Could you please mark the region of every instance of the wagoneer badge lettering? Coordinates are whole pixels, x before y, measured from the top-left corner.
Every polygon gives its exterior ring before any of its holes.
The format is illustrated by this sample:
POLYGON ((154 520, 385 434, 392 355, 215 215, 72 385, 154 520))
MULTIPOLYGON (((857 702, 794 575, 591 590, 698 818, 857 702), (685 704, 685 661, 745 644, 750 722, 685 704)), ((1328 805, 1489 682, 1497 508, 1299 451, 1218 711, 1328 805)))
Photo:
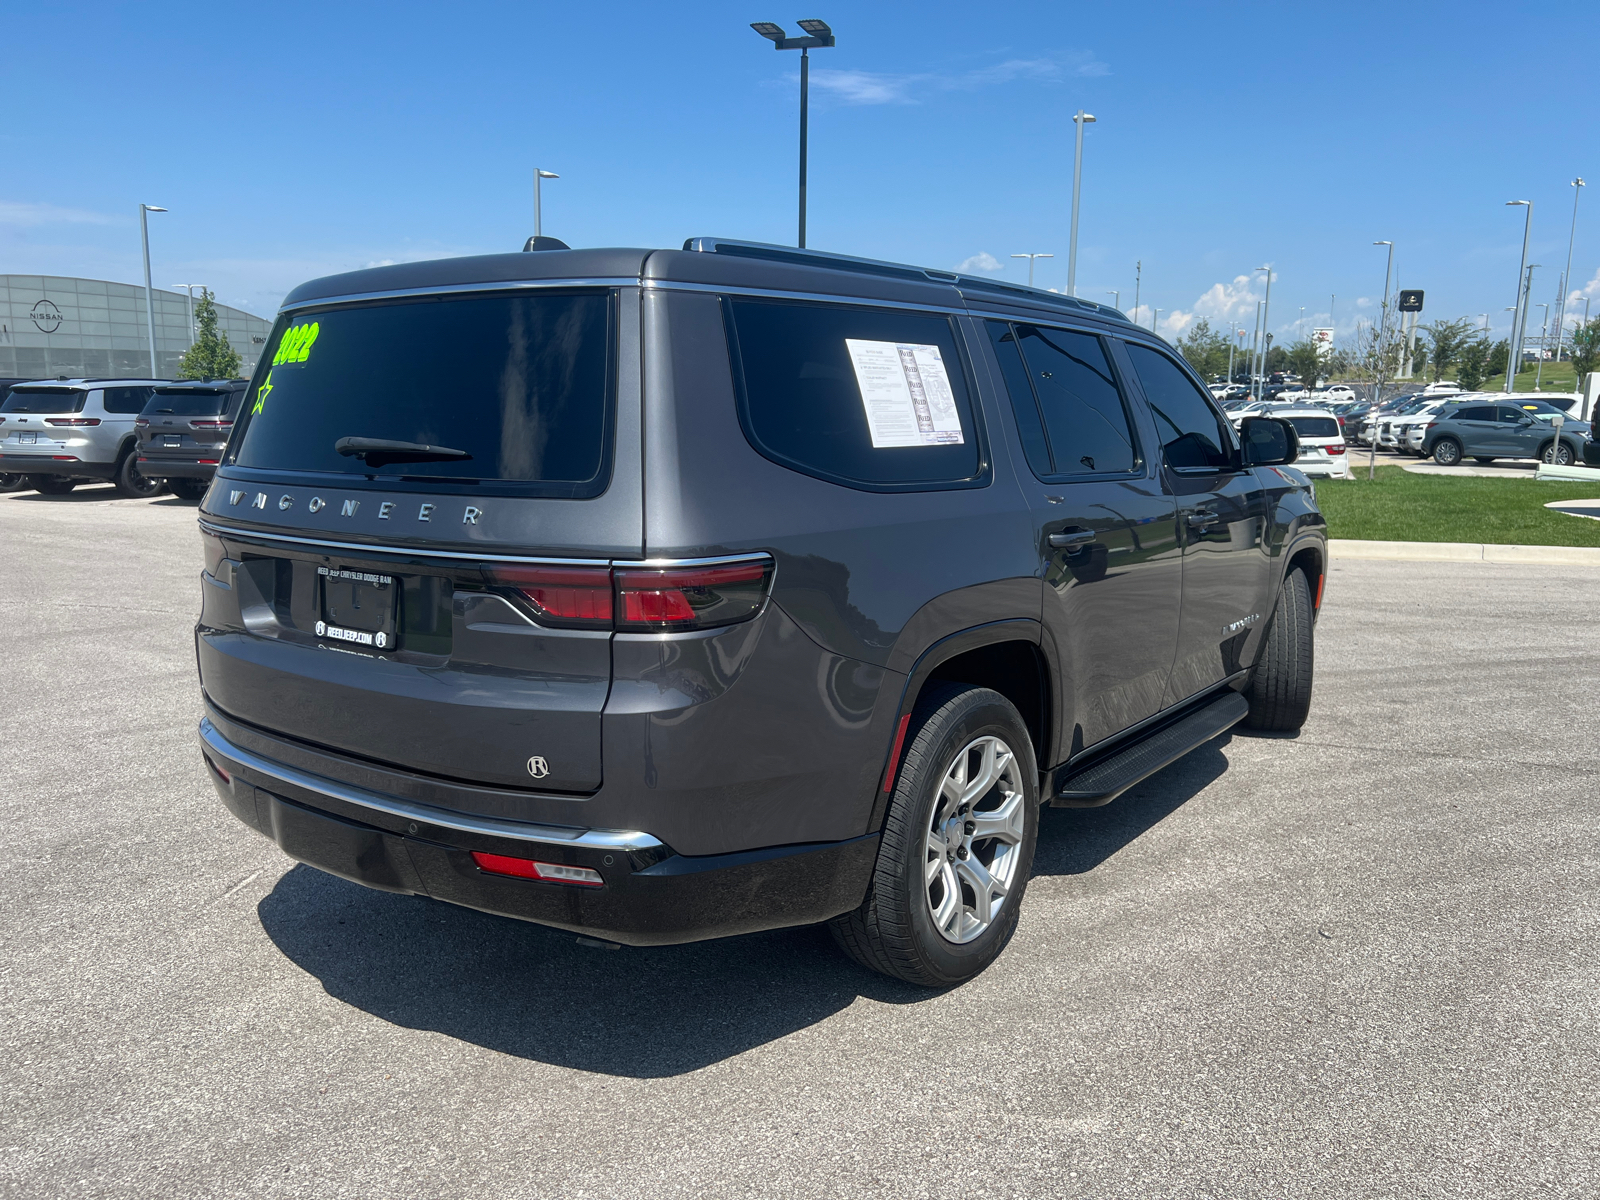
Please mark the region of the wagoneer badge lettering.
POLYGON ((267 502, 267 495, 263 492, 257 493, 252 502, 252 507, 264 510, 267 502))
POLYGON ((343 503, 341 510, 341 515, 348 518, 353 516, 359 507, 360 501, 347 499, 343 503))
POLYGON ((431 503, 426 503, 421 505, 417 519, 420 522, 427 522, 431 520, 431 514, 434 510, 436 506, 431 503))
POLYGON ((389 519, 390 513, 395 506, 394 502, 385 501, 381 503, 378 515, 379 519, 385 520, 389 519))
POLYGON ((548 775, 549 769, 546 760, 540 756, 531 756, 527 762, 527 769, 533 778, 542 778, 548 775))
POLYGON ((1253 614, 1222 627, 1222 634, 1227 635, 1235 634, 1256 624, 1260 619, 1260 614, 1253 614))
POLYGON ((479 518, 482 514, 482 510, 473 506, 467 506, 464 513, 463 519, 463 523, 477 525, 479 518))
POLYGON ((243 499, 245 492, 241 490, 232 490, 230 493, 230 504, 235 506, 243 499))
POLYGON ((309 501, 308 508, 310 512, 315 513, 319 511, 325 506, 326 502, 320 497, 314 497, 309 501))
POLYGON ((294 500, 291 495, 286 494, 281 496, 278 502, 278 507, 281 511, 285 511, 292 507, 294 500))

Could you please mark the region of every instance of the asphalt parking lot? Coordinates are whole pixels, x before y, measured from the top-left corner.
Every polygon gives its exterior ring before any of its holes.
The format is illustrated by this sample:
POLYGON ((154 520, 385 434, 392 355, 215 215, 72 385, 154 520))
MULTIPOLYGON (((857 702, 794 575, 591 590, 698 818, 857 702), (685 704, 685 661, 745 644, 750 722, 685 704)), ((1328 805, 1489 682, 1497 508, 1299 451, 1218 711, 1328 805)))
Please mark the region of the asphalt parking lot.
POLYGON ((64 497, 0 496, 0 628, 5 629, 0 920, 0 1195, 34 1197, 577 1197, 581 1196, 1582 1197, 1600 1191, 1600 905, 1598 568, 1355 561, 1335 564, 1327 588, 1313 717, 1298 739, 1224 736, 1100 811, 1048 810, 1019 934, 994 969, 956 992, 930 994, 863 972, 836 954, 824 932, 802 929, 671 949, 604 951, 533 926, 358 887, 295 864, 224 812, 194 748, 198 701, 191 640, 200 556, 192 504, 118 499, 99 487, 64 497))

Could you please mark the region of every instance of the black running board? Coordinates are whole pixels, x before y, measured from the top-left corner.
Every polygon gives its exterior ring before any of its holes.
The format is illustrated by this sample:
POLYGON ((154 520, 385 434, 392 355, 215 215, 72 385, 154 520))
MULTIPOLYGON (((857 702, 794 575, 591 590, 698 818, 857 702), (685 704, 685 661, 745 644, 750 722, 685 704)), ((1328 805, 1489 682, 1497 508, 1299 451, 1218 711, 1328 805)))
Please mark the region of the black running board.
POLYGON ((1249 703, 1240 693, 1230 690, 1104 759, 1072 772, 1059 781, 1050 804, 1056 807, 1094 807, 1109 803, 1128 789, 1235 725, 1248 714, 1249 703))

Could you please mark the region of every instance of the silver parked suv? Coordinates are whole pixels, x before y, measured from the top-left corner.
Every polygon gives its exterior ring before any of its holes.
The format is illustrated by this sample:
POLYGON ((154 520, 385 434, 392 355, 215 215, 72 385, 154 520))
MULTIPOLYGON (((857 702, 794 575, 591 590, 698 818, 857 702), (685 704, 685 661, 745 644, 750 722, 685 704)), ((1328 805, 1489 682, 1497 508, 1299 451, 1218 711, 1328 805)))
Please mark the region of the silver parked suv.
POLYGON ((160 381, 127 379, 67 379, 16 384, 0 406, 0 472, 21 474, 34 489, 46 494, 66 494, 83 480, 109 480, 122 495, 133 497, 151 496, 162 490, 164 482, 139 473, 136 450, 135 420, 160 381))

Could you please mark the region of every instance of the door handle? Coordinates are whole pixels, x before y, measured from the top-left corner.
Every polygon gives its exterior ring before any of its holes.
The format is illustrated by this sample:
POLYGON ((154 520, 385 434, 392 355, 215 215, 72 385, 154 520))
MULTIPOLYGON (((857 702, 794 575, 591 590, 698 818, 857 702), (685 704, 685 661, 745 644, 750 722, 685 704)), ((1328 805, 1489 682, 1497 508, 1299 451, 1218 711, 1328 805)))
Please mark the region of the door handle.
POLYGON ((1064 549, 1092 541, 1095 535, 1093 530, 1074 530, 1050 534, 1048 538, 1049 545, 1053 548, 1064 549))
POLYGON ((1216 523, 1219 519, 1215 511, 1196 509, 1187 512, 1186 517, 1188 525, 1197 528, 1204 527, 1216 523))

